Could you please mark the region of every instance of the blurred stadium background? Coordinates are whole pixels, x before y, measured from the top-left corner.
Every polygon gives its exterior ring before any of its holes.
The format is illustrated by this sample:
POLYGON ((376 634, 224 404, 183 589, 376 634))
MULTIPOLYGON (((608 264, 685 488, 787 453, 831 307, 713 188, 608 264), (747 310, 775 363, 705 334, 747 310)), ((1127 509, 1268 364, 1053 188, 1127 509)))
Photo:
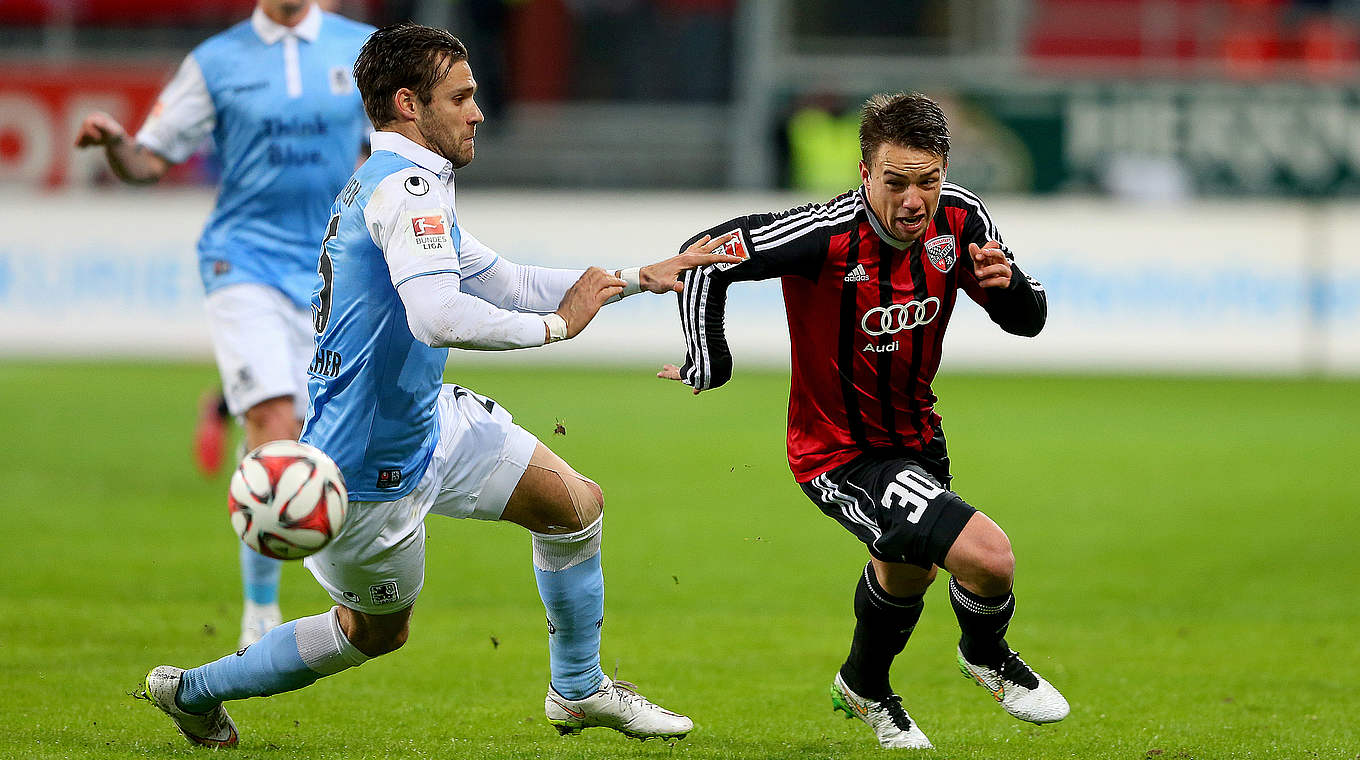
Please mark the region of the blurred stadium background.
MULTIPOLYGON (((1360 746, 1354 714, 1357 540, 1355 451, 1360 451, 1360 254, 1360 0, 406 0, 340 0, 338 11, 375 24, 410 19, 448 27, 469 43, 486 115, 475 161, 458 175, 460 222, 514 261, 565 266, 645 262, 726 217, 825 199, 857 183, 857 106, 873 91, 921 90, 943 101, 955 139, 949 177, 981 194, 1021 264, 1048 288, 1050 323, 1034 341, 1004 335, 971 306, 955 313, 938 386, 961 491, 1006 526, 1022 559, 1024 595, 1012 642, 1072 698, 1074 717, 1052 730, 1014 724, 949 669, 955 628, 939 589, 897 673, 915 694, 912 710, 949 757, 1357 758, 1360 746)), ((135 130, 184 55, 203 39, 248 15, 250 0, 0 0, 0 450, 0 479, 15 486, 3 513, 13 548, 0 561, 0 683, 0 755, 15 757, 188 756, 161 716, 123 695, 160 657, 185 665, 221 655, 234 639, 238 582, 221 502, 226 476, 205 482, 190 466, 190 428, 198 394, 215 380, 194 253, 217 175, 211 144, 155 188, 125 188, 108 174, 102 154, 71 147, 81 116, 102 108, 135 130)), ((239 703, 245 756, 384 757, 396 746, 416 757, 560 757, 879 757, 862 725, 828 721, 825 687, 850 631, 848 593, 863 551, 808 506, 787 474, 782 445, 787 336, 777 283, 733 287, 727 321, 738 373, 726 389, 696 400, 643 374, 684 351, 672 300, 636 298, 611 307, 578 339, 532 352, 453 353, 450 377, 493 396, 611 494, 607 663, 695 716, 702 730, 673 750, 597 736, 562 744, 541 724, 542 620, 519 532, 431 520, 431 592, 421 598, 420 629, 404 652, 292 696, 239 703), (351 715, 355 704, 377 705, 344 732, 319 716, 351 715), (518 373, 516 361, 568 365, 518 373)), ((282 591, 289 616, 329 604, 300 569, 288 570, 282 591)))
MULTIPOLYGON (((487 115, 475 163, 459 174, 460 215, 467 226, 510 257, 534 263, 633 262, 672 248, 695 230, 732 215, 830 197, 855 183, 857 104, 874 91, 917 89, 943 100, 956 138, 949 176, 984 196, 1013 250, 1052 292, 1050 327, 1036 342, 1015 341, 990 328, 977 310, 962 310, 945 367, 1353 374, 1360 370, 1360 261, 1348 244, 1360 229, 1360 2, 1260 0, 619 0, 330 0, 343 13, 377 24, 408 18, 449 27, 469 41, 487 115)), ((83 113, 102 108, 135 129, 184 54, 202 39, 249 14, 250 0, 5 0, 0 6, 0 184, 6 233, 0 240, 0 353, 29 355, 208 357, 192 246, 210 204, 215 167, 210 144, 153 191, 118 187, 98 151, 75 151, 71 138, 83 113)), ((560 348, 525 354, 529 359, 644 361, 675 357, 680 347, 670 305, 656 299, 560 348)), ((734 345, 739 362, 786 362, 777 286, 770 284, 733 299, 734 345)))

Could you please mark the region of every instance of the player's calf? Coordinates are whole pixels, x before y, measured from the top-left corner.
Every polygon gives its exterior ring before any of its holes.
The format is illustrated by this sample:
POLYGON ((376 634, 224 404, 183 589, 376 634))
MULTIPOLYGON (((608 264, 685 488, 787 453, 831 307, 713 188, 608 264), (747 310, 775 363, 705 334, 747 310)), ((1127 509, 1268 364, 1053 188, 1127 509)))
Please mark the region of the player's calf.
POLYGON ((602 518, 598 518, 581 531, 561 534, 531 533, 536 582, 548 619, 551 689, 569 699, 581 699, 596 691, 606 679, 599 664, 599 655, 603 617, 604 586, 600 558, 602 518))
MULTIPOLYGON (((857 693, 868 697, 885 698, 893 693, 889 678, 889 670, 894 659, 904 648, 921 616, 924 604, 923 592, 908 596, 897 596, 887 591, 878 579, 877 566, 883 564, 876 560, 865 566, 856 585, 854 604, 856 623, 849 653, 837 677, 857 693)), ((922 581, 933 575, 929 570, 918 568, 922 581)))
POLYGON ((201 666, 187 670, 162 666, 149 673, 145 693, 157 706, 168 714, 191 741, 198 737, 226 746, 228 740, 219 728, 226 715, 212 719, 212 727, 202 723, 202 716, 218 716, 223 702, 257 696, 266 696, 302 688, 323 677, 363 664, 370 658, 349 642, 333 609, 325 613, 288 622, 271 630, 256 644, 201 666))

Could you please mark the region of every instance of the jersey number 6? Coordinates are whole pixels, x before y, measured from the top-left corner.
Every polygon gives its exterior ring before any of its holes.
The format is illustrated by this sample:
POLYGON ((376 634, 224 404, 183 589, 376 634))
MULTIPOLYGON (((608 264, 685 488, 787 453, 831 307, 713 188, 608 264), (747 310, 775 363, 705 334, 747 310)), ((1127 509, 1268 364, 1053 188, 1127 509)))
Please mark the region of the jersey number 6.
POLYGON ((323 333, 328 323, 332 307, 333 289, 333 263, 326 244, 337 235, 340 214, 336 214, 330 218, 321 247, 318 269, 322 282, 322 286, 319 293, 319 305, 312 306, 315 332, 319 335, 323 333))

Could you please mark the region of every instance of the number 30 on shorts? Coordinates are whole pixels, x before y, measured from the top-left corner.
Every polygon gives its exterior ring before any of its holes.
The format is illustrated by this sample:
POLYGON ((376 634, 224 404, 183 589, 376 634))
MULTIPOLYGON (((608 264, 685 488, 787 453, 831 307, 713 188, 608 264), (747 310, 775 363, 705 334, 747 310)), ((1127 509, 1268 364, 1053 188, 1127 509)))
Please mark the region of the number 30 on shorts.
POLYGON ((942 494, 944 490, 922 475, 910 469, 904 469, 895 476, 895 480, 889 483, 885 489, 880 503, 883 508, 888 509, 910 506, 913 510, 906 515, 907 522, 914 524, 919 522, 930 500, 942 494))

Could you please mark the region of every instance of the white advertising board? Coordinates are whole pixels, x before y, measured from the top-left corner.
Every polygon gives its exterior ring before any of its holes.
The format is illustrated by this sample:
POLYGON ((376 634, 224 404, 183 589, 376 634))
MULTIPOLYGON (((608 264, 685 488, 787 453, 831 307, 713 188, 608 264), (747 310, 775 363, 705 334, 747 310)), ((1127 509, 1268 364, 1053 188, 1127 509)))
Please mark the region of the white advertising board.
MULTIPOLYGON (((1199 203, 1183 206, 1134 206, 1087 200, 995 199, 988 208, 1023 268, 1045 284, 1051 302, 1048 326, 1035 340, 1005 335, 970 303, 956 310, 946 346, 945 367, 976 369, 1288 373, 1311 372, 1360 373, 1360 255, 1342 245, 1360 234, 1360 216, 1350 207, 1199 203)), ((0 241, 0 355, 25 356, 206 358, 210 356, 194 253, 195 240, 212 202, 211 193, 118 190, 97 193, 0 196, 5 232, 0 241)), ((471 190, 460 194, 460 223, 511 260, 548 266, 629 265, 671 255, 690 234, 741 213, 786 208, 804 199, 771 195, 490 192, 471 190)), ((673 297, 638 296, 607 308, 582 337, 540 350, 489 354, 455 351, 451 361, 603 363, 649 367, 684 355, 673 297)), ((778 282, 733 285, 727 313, 728 332, 738 370, 743 366, 787 366, 788 340, 778 282)))

